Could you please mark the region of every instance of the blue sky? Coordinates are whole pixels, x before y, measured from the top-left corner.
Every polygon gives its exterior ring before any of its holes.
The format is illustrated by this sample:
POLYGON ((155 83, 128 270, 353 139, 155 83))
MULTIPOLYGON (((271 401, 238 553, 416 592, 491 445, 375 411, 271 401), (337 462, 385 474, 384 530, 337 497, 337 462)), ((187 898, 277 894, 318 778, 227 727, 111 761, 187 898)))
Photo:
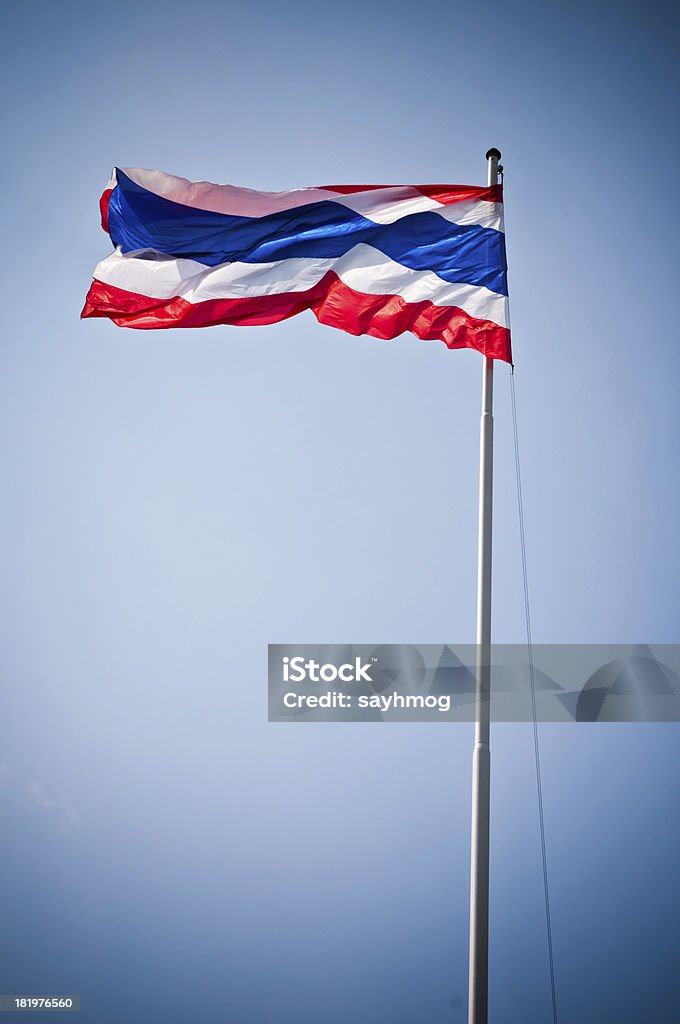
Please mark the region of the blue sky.
MULTIPOLYGON (((0 805, 3 821, 1 991, 82 993, 81 1021, 402 1024, 462 1021, 467 977, 467 908, 471 731, 463 726, 273 726, 266 723, 267 642, 468 642, 473 638, 480 358, 405 336, 391 343, 342 335, 306 315, 266 328, 140 333, 77 319, 94 265, 109 249, 98 223, 97 200, 113 165, 158 167, 188 177, 277 190, 332 181, 484 183, 487 147, 504 151, 510 286, 534 637, 537 642, 678 643, 678 353, 676 318, 677 12, 662 4, 346 3, 339 8, 314 4, 26 3, 2 9, 3 202, 0 466, 4 486, 0 558, 0 805)), ((544 726, 541 735, 559 1003, 563 1021, 671 1024, 677 1013, 678 906, 672 895, 680 846, 677 726, 544 726)), ((532 1024, 549 1019, 549 997, 530 726, 494 728, 491 1019, 532 1024)), ((508 380, 504 366, 497 375, 494 640, 522 641, 523 619, 508 380)))

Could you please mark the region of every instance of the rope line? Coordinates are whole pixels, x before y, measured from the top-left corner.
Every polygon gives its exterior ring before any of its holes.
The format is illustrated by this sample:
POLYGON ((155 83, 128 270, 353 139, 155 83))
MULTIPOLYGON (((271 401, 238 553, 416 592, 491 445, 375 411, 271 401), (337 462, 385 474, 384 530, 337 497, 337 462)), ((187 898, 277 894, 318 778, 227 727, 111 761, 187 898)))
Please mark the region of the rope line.
POLYGON ((543 877, 548 955, 549 961, 553 1024, 558 1024, 557 1004, 550 904, 543 804, 539 738, 536 705, 536 694, 530 612, 525 532, 522 491, 514 371, 513 366, 510 378, 515 464, 523 582, 526 629, 531 699, 539 824, 543 877))

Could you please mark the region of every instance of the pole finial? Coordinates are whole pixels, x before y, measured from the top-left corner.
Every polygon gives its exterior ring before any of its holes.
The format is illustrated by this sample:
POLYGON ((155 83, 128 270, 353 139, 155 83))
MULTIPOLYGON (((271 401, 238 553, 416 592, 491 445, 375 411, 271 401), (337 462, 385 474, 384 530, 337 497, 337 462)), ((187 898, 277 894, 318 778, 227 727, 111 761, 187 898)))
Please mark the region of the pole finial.
POLYGON ((501 157, 501 152, 495 147, 488 150, 486 154, 486 159, 488 160, 494 158, 499 161, 501 157))

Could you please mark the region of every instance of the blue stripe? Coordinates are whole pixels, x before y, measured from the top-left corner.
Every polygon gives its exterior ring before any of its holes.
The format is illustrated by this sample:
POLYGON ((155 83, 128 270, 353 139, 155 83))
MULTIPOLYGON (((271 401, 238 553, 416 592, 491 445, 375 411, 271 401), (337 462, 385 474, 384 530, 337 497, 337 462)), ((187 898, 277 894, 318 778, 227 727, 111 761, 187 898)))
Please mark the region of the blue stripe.
POLYGON ((109 229, 112 240, 124 253, 147 248, 178 258, 191 259, 212 267, 227 262, 272 262, 289 258, 332 258, 341 256, 360 243, 371 245, 392 259, 414 270, 430 270, 447 282, 480 285, 507 296, 507 271, 503 233, 483 227, 452 224, 434 212, 423 212, 406 216, 391 224, 378 224, 333 201, 324 201, 279 212, 263 217, 238 217, 194 208, 175 203, 139 186, 117 169, 117 185, 109 200, 109 229))

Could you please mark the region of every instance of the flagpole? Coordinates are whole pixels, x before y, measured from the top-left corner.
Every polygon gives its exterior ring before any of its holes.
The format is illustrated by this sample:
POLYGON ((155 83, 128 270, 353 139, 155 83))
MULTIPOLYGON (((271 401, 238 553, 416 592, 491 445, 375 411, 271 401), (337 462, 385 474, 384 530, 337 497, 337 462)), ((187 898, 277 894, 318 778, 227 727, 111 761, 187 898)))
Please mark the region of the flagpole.
MULTIPOLYGON (((470 878, 469 979, 468 1024, 487 1024, 488 1018, 489 864, 490 772, 490 727, 489 702, 491 614, 492 517, 493 453, 493 360, 485 356, 483 365, 482 404, 480 427, 480 454, 478 548, 475 742, 472 767, 471 873, 470 878)), ((486 153, 489 186, 498 184, 498 163, 501 153, 493 147, 486 153)))

